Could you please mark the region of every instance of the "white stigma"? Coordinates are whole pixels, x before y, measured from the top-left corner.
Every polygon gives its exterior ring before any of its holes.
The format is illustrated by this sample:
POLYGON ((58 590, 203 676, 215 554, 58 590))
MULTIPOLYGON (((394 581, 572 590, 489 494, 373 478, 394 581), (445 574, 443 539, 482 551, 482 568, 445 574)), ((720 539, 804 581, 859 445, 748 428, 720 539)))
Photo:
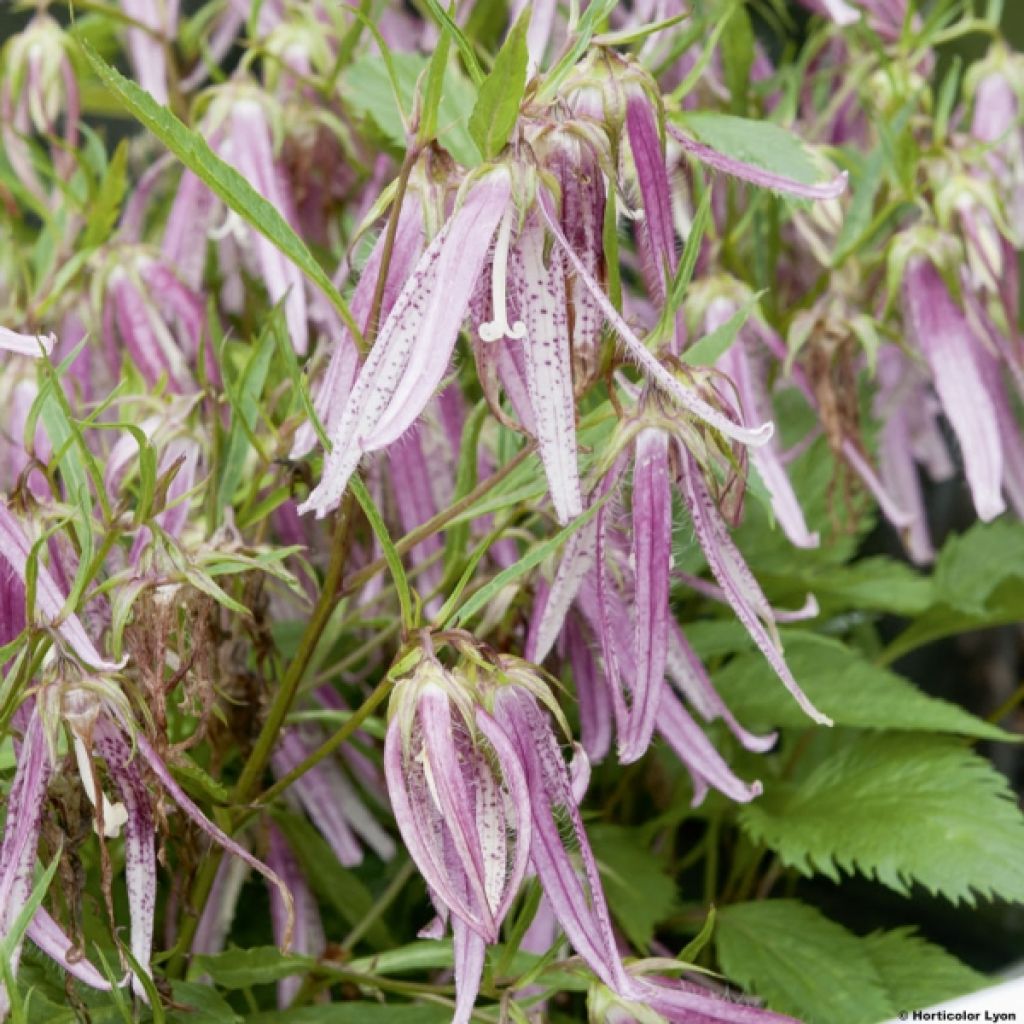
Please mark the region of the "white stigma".
POLYGON ((526 333, 526 326, 520 319, 509 325, 506 298, 506 284, 511 225, 511 211, 507 211, 503 217, 499 225, 492 268, 492 309, 494 320, 479 325, 479 337, 486 342, 493 342, 503 337, 522 339, 526 333))

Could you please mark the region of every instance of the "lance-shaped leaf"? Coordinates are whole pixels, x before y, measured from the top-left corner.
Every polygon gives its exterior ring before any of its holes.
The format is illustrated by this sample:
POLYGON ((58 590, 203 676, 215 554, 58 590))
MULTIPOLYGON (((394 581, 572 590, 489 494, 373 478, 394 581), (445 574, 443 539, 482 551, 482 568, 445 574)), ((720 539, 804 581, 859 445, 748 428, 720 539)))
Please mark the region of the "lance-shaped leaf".
POLYGON ((510 201, 510 180, 507 171, 497 169, 478 181, 420 259, 398 297, 354 385, 335 429, 331 434, 332 450, 325 459, 323 479, 299 511, 315 511, 321 516, 337 505, 350 477, 363 454, 380 449, 400 437, 422 411, 444 376, 474 287, 488 253, 494 233, 510 201))
POLYGON ((519 236, 514 267, 518 285, 519 308, 527 331, 521 345, 534 427, 557 519, 562 526, 583 512, 578 468, 574 394, 569 339, 568 306, 563 260, 556 249, 544 262, 545 231, 539 218, 533 217, 519 236))
POLYGON ((710 785, 736 802, 748 802, 761 794, 763 790, 759 781, 747 785, 735 775, 702 730, 693 720, 676 696, 667 690, 660 697, 657 725, 658 732, 690 772, 694 785, 693 805, 697 807, 702 801, 710 785))
POLYGON ((764 623, 775 629, 770 606, 739 551, 735 546, 707 488, 695 459, 683 445, 679 443, 678 448, 682 466, 682 495, 691 519, 696 537, 712 571, 737 616, 784 684, 806 713, 819 724, 831 725, 831 721, 813 706, 791 674, 774 637, 764 623))
POLYGON ((990 521, 1006 509, 1002 495, 1003 453, 998 422, 991 397, 986 387, 973 352, 975 342, 964 313, 954 301, 934 264, 926 257, 914 257, 907 263, 903 284, 903 298, 906 326, 931 368, 935 386, 945 413, 958 438, 976 511, 983 521, 990 521))

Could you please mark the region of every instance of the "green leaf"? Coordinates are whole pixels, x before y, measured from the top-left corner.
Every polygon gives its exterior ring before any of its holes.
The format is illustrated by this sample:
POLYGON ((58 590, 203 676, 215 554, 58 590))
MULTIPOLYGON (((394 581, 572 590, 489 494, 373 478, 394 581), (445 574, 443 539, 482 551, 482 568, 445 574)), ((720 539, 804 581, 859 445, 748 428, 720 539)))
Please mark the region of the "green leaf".
POLYGON ((977 523, 966 532, 947 540, 937 558, 934 573, 934 583, 937 601, 970 614, 983 615, 987 609, 987 600, 1000 583, 1009 578, 1024 580, 1024 523, 1005 519, 990 523, 977 523))
POLYGON ((171 979, 170 984, 175 1009, 168 1011, 167 1019, 174 1024, 243 1024, 243 1019, 211 985, 193 983, 171 979))
POLYGON ((291 260, 326 296, 357 340, 361 342, 361 332, 345 301, 332 283, 329 276, 276 208, 259 194, 238 172, 215 154, 200 134, 188 128, 170 111, 156 102, 150 95, 109 65, 83 40, 82 49, 93 71, 129 112, 210 188, 217 196, 291 260))
POLYGON ((126 139, 122 139, 109 163, 99 189, 89 208, 88 224, 83 241, 84 248, 91 248, 104 242, 110 235, 117 221, 127 186, 126 166, 128 147, 126 139))
POLYGON ((673 914, 676 908, 676 884, 665 871, 662 863, 639 839, 635 830, 611 825, 596 825, 588 828, 588 834, 601 873, 605 891, 612 914, 634 947, 647 952, 654 937, 656 925, 673 914))
POLYGON ((462 57, 468 72, 475 85, 480 86, 484 80, 484 73, 469 41, 452 17, 444 10, 436 0, 425 0, 428 10, 438 25, 456 44, 462 57))
POLYGON ((754 33, 750 17, 744 5, 737 2, 729 31, 721 37, 721 51, 725 82, 730 93, 732 110, 743 112, 747 106, 747 95, 751 70, 754 60, 754 33))
POLYGON ((253 346, 239 382, 235 385, 229 385, 225 374, 224 389, 232 409, 232 419, 221 467, 217 506, 219 522, 224 508, 231 505, 237 488, 242 479, 244 465, 252 442, 258 416, 259 400, 264 388, 275 347, 274 333, 268 325, 253 346))
POLYGON ((681 951, 677 959, 689 963, 694 963, 697 957, 708 944, 715 932, 716 917, 717 913, 715 906, 711 904, 706 918, 698 933, 681 951))
POLYGON ((707 111, 672 114, 673 119, 707 145, 729 157, 809 185, 818 182, 820 174, 804 145, 798 137, 775 123, 707 111))
POLYGON ((690 284, 710 218, 710 208, 713 190, 708 186, 704 191, 694 216, 675 275, 671 284, 668 297, 659 330, 665 330, 674 323, 677 311, 681 308, 686 291, 690 284))
MULTIPOLYGON (((838 725, 862 728, 953 733, 982 739, 1014 741, 1020 738, 976 717, 952 703, 926 695, 912 683, 898 675, 872 664, 854 649, 837 640, 803 631, 783 630, 782 634, 787 664, 812 703, 838 725)), ((776 726, 803 728, 811 724, 797 704, 778 686, 773 672, 759 652, 741 653, 714 675, 715 685, 726 704, 741 721, 776 726)))
POLYGON ((795 1015, 809 1024, 876 1024, 880 1019, 934 1005, 976 990, 985 984, 985 978, 942 949, 914 935, 912 929, 903 928, 859 938, 812 907, 795 900, 774 900, 733 905, 721 911, 716 940, 722 969, 746 989, 764 997, 773 1009, 795 1015))
MULTIPOLYGON (((390 143, 404 151, 407 143, 406 131, 389 77, 379 58, 369 55, 357 59, 342 73, 341 81, 348 106, 360 117, 370 117, 390 143)), ((469 168, 480 163, 480 155, 466 125, 476 97, 476 89, 453 65, 444 67, 443 81, 437 114, 437 137, 440 144, 460 163, 469 168)), ((401 101, 405 108, 410 108, 421 75, 428 66, 427 59, 417 53, 394 53, 391 58, 401 101)))
POLYGON ((273 946, 230 949, 217 954, 198 954, 193 957, 190 975, 198 977, 208 974, 215 983, 227 989, 242 989, 255 985, 271 983, 298 974, 307 974, 316 967, 317 961, 313 957, 292 953, 285 953, 273 946))
POLYGON ((764 998, 773 1010, 793 1015, 808 1024, 876 1024, 896 1013, 877 968, 858 938, 813 908, 794 900, 771 900, 753 903, 741 903, 719 909, 715 942, 721 967, 727 976, 748 991, 764 998))
POLYGON ((443 95, 444 80, 449 57, 451 37, 448 33, 442 33, 435 50, 430 59, 426 80, 419 131, 421 141, 432 141, 437 135, 438 114, 443 95))
POLYGON ((902 1010, 914 1010, 936 1005, 985 987, 988 983, 986 978, 943 949, 915 935, 912 928, 901 928, 888 932, 876 932, 864 938, 862 943, 889 993, 894 1006, 902 1010))
POLYGON ((682 354, 681 359, 690 366, 712 366, 718 359, 735 341, 742 327, 746 323, 757 303, 759 295, 754 295, 724 323, 697 341, 682 354))
POLYGON ((527 5, 513 26, 496 58, 492 71, 482 83, 468 125, 471 134, 485 160, 492 160, 503 150, 516 123, 526 83, 528 56, 526 37, 532 9, 527 5))
POLYGON ((808 874, 818 872, 838 882, 842 871, 863 873, 904 894, 912 881, 955 902, 973 903, 977 894, 1024 902, 1024 876, 1019 869, 1024 855, 1024 820, 1004 777, 988 762, 956 741, 942 737, 890 733, 857 737, 794 782, 770 784, 761 799, 740 809, 739 822, 749 837, 777 852, 784 865, 808 874))
POLYGON ((350 480, 349 487, 360 506, 381 546, 383 554, 397 591, 402 621, 406 629, 413 629, 416 624, 411 591, 401 558, 395 547, 385 522, 372 497, 359 477, 354 475, 350 480))

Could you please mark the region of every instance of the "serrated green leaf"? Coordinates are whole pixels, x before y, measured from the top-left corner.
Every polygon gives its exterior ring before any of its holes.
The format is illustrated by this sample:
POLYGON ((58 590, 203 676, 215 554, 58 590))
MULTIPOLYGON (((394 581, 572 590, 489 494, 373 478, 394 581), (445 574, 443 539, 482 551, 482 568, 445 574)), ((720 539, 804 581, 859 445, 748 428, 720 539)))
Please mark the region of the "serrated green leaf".
POLYGON ((747 989, 764 997, 773 1009, 793 1014, 809 1024, 876 1024, 879 1020, 946 1001, 983 987, 985 979, 946 951, 914 935, 908 927, 859 938, 815 909, 794 899, 732 905, 721 912, 716 941, 723 970, 747 989))
POLYGON ((512 27, 496 59, 492 70, 482 83, 468 125, 469 131, 485 160, 494 160, 506 145, 517 120, 526 82, 528 55, 526 36, 532 10, 528 5, 512 27))
POLYGON ((326 296, 356 339, 361 339, 361 332, 345 301, 332 283, 330 277, 312 255, 306 245, 274 206, 262 196, 232 167, 217 156, 200 134, 190 129, 166 108, 157 103, 151 96, 104 61, 84 40, 82 49, 93 71, 129 112, 212 190, 218 197, 292 261, 326 296))
POLYGON ((775 851, 785 865, 806 874, 821 873, 838 882, 842 871, 861 873, 905 894, 913 881, 955 902, 973 903, 977 895, 1024 902, 1024 876, 1019 869, 1024 853, 1024 820, 1004 777, 987 761, 954 740, 942 737, 890 733, 857 737, 794 782, 769 784, 763 797, 739 810, 740 825, 749 837, 775 851))
POLYGON ((917 936, 911 928, 901 928, 887 932, 877 932, 865 937, 862 944, 878 972, 894 1006, 910 1011, 936 1005, 985 987, 988 979, 943 949, 917 936))
POLYGON ((794 900, 771 900, 737 904, 719 909, 715 943, 723 972, 746 990, 764 998, 772 1009, 795 1016, 807 1024, 877 1024, 896 1012, 878 971, 859 938, 811 907, 794 900))
POLYGON ((665 871, 661 861, 639 840, 635 831, 622 827, 610 825, 596 825, 588 828, 588 834, 601 875, 611 912, 635 949, 644 952, 648 950, 655 934, 655 926, 675 912, 677 895, 675 882, 665 871))
POLYGON ((934 575, 936 598, 950 607, 974 615, 982 615, 986 612, 987 599, 1003 580, 1012 578, 1024 581, 1024 523, 1004 518, 991 523, 977 523, 964 533, 946 541, 936 560, 934 575))
MULTIPOLYGON (((854 649, 834 639, 804 631, 784 630, 782 634, 787 664, 812 703, 839 725, 861 728, 953 733, 982 739, 1015 741, 1020 738, 976 717, 952 703, 928 696, 903 677, 872 664, 854 649)), ((774 674, 758 652, 740 654, 714 675, 716 687, 729 708, 744 722, 800 728, 810 725, 805 715, 789 696, 772 685, 774 674)))
POLYGON ((674 115, 673 119, 695 135, 701 141, 727 156, 808 185, 816 183, 820 179, 820 174, 804 145, 796 135, 775 123, 707 111, 693 111, 674 115))

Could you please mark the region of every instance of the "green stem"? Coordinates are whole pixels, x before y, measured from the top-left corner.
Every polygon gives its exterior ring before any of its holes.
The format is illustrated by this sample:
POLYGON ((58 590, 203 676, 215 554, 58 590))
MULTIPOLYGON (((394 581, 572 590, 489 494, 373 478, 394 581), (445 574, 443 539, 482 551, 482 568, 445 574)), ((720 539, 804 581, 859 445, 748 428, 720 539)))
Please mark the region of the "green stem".
POLYGON ((356 944, 386 911, 398 896, 415 873, 416 869, 414 863, 410 860, 406 860, 391 882, 367 913, 342 941, 340 948, 344 951, 351 951, 356 944))
POLYGON ((338 515, 332 545, 331 556, 319 598, 302 637, 297 651, 274 698, 253 750, 232 792, 233 802, 244 803, 249 799, 269 762, 275 743, 296 695, 307 667, 312 659, 323 630, 335 607, 338 590, 340 586, 348 551, 353 504, 351 496, 347 494, 338 515))

